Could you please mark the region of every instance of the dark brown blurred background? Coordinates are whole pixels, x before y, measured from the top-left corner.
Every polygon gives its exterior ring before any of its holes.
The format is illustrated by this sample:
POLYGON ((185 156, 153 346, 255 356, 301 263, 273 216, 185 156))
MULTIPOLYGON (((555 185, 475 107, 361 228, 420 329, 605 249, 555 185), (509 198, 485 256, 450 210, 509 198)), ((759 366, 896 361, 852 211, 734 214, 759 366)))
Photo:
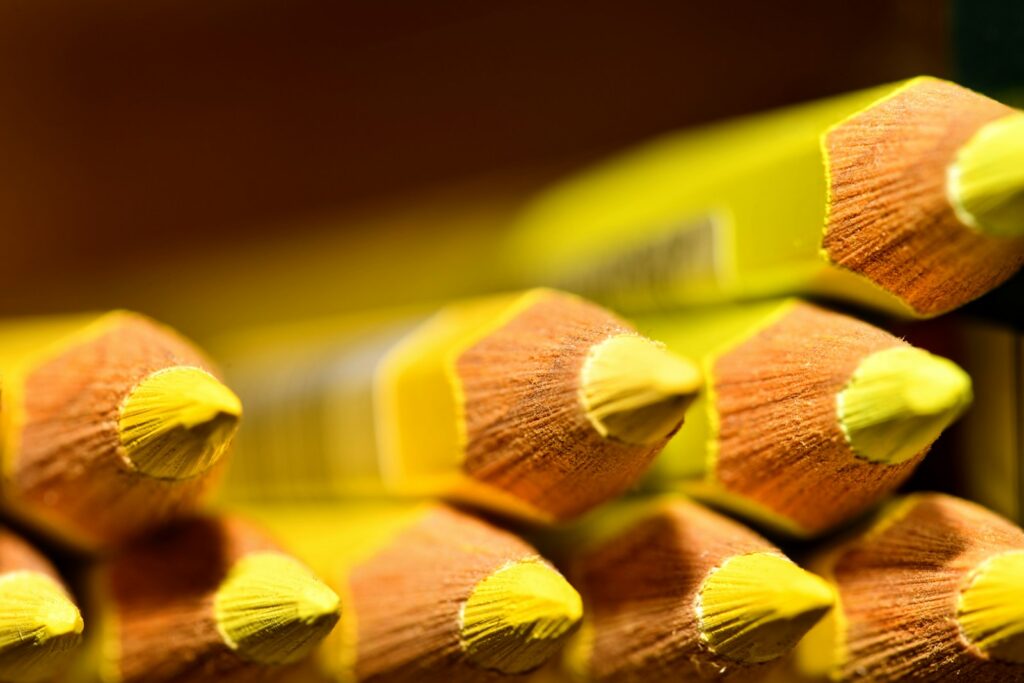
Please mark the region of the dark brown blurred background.
POLYGON ((470 267, 462 282, 450 274, 487 255, 501 226, 522 196, 561 171, 655 133, 923 73, 951 76, 949 4, 932 0, 860 0, 854 3, 733 2, 332 2, 321 0, 255 0, 206 3, 38 0, 0 6, 0 216, 5 267, 0 285, 0 314, 127 306, 149 312, 201 337, 236 324, 455 294, 461 289, 501 286, 470 267))

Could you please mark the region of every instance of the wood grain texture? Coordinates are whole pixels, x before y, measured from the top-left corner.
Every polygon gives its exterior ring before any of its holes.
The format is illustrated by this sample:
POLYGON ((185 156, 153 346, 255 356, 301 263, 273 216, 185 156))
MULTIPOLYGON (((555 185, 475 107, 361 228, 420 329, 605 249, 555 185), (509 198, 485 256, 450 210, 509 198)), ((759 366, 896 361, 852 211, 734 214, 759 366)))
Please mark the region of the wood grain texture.
POLYGON ((699 505, 681 500, 670 503, 613 537, 585 551, 571 563, 570 577, 585 598, 585 630, 593 634, 591 653, 585 660, 584 679, 604 683, 651 683, 714 680, 736 682, 761 680, 772 664, 740 664, 712 652, 699 634, 695 600, 710 571, 732 556, 756 552, 778 552, 768 541, 746 528, 699 505))
POLYGON ((854 455, 838 423, 836 396, 842 390, 862 359, 876 351, 906 344, 890 334, 861 321, 800 302, 776 322, 718 357, 713 363, 714 405, 719 422, 714 477, 721 489, 761 505, 795 523, 809 535, 820 533, 869 507, 899 486, 908 476, 927 451, 896 465, 875 465, 854 455))
POLYGON ((355 677, 362 683, 468 683, 521 680, 524 676, 513 676, 480 668, 467 658, 460 635, 461 609, 478 583, 508 563, 537 556, 537 551, 517 537, 465 513, 446 506, 438 506, 396 536, 388 546, 352 571, 349 578, 349 588, 357 630, 355 677))
POLYGON ((921 315, 930 316, 949 311, 977 297, 1006 280, 1024 264, 1024 238, 1005 239, 986 236, 959 222, 946 194, 947 170, 959 149, 982 125, 1013 112, 1009 107, 951 83, 924 78, 830 130, 825 136, 824 147, 830 178, 828 212, 823 247, 829 261, 864 276, 899 297, 921 315))
POLYGON ((269 667, 246 661, 226 644, 218 630, 214 615, 215 592, 235 562, 249 553, 278 549, 265 536, 245 523, 233 518, 198 518, 181 523, 157 533, 121 554, 98 571, 108 602, 100 607, 109 611, 116 629, 116 646, 105 645, 107 652, 116 652, 116 668, 123 683, 197 683, 220 681, 235 683, 278 680, 290 667, 269 667))
MULTIPOLYGON (((987 658, 966 642, 956 621, 958 597, 974 569, 987 558, 1004 551, 1024 549, 1024 532, 1001 517, 973 503, 941 494, 916 495, 903 515, 886 526, 877 526, 829 555, 824 564, 837 584, 846 627, 839 633, 846 656, 834 674, 840 679, 854 681, 970 681, 974 683, 1008 683, 1024 680, 1024 665, 1004 663, 987 658)), ((878 524, 889 523, 884 515, 878 524)))
POLYGON ((647 446, 627 444, 601 437, 586 417, 579 395, 581 370, 592 347, 613 335, 636 332, 631 327, 604 309, 573 296, 551 292, 498 329, 461 353, 456 365, 465 399, 466 444, 464 470, 469 477, 507 492, 554 519, 570 518, 619 494, 636 480, 668 439, 647 446))
MULTIPOLYGON (((134 470, 123 451, 117 429, 120 407, 127 394, 149 373, 176 365, 190 365, 218 374, 208 359, 193 345, 169 329, 139 315, 115 312, 102 321, 107 325, 101 333, 63 350, 29 370, 14 394, 21 396, 24 419, 20 424, 19 451, 11 455, 15 469, 2 487, 5 501, 20 517, 54 531, 71 543, 89 548, 114 546, 193 509, 220 467, 216 465, 202 474, 187 480, 166 480, 149 477, 134 470)), ((9 387, 4 386, 5 410, 9 410, 9 387)))

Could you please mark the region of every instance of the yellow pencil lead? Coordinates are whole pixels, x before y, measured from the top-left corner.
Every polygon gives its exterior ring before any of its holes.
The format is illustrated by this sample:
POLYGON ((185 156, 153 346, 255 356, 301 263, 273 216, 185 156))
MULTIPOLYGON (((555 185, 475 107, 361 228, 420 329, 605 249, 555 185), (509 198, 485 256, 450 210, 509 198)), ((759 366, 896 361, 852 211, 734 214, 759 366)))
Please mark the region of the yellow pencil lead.
POLYGON ((661 344, 637 335, 619 334, 594 346, 584 364, 580 394, 587 417, 600 434, 626 443, 642 445, 654 443, 672 434, 682 422, 685 411, 694 400, 702 385, 701 371, 690 361, 672 353, 661 344))
POLYGON ((995 236, 1012 237, 1024 235, 1024 113, 1016 112, 985 125, 961 148, 955 161, 949 168, 947 185, 950 200, 960 220, 973 228, 995 236))
POLYGON ((198 368, 186 366, 177 366, 155 372, 142 380, 131 392, 122 405, 119 423, 120 439, 128 458, 137 470, 153 477, 168 479, 183 479, 197 475, 209 469, 224 453, 234 434, 242 410, 240 401, 234 393, 212 375, 198 368))
POLYGON ((1024 664, 1024 551, 1010 551, 993 556, 978 567, 968 585, 960 595, 957 617, 962 632, 967 639, 988 656, 1003 661, 1024 664))
POLYGON ((915 456, 928 446, 965 410, 972 400, 971 378, 954 363, 919 349, 908 347, 895 347, 874 353, 862 360, 846 386, 837 396, 837 413, 840 425, 853 451, 859 456, 873 462, 888 464, 897 464, 915 456))
POLYGON ((541 666, 557 651, 576 628, 582 615, 582 602, 580 596, 559 573, 541 560, 533 558, 507 564, 477 584, 463 607, 460 634, 468 658, 479 666, 512 675, 526 672, 541 666))
POLYGON ((41 573, 26 570, 13 572, 0 577, 0 604, 4 605, 0 613, 0 680, 20 682, 48 680, 60 670, 81 641, 83 622, 78 609, 65 592, 54 580, 41 573))
POLYGON ((698 618, 701 635, 712 651, 735 661, 750 663, 770 661, 787 653, 800 639, 833 605, 835 598, 831 586, 824 580, 802 569, 780 555, 760 552, 730 557, 703 582, 698 599, 698 618))
POLYGON ((339 597, 299 562, 280 553, 264 552, 247 555, 235 564, 217 591, 214 606, 216 622, 225 642, 243 658, 263 664, 285 664, 299 661, 308 655, 331 631, 340 617, 339 597))

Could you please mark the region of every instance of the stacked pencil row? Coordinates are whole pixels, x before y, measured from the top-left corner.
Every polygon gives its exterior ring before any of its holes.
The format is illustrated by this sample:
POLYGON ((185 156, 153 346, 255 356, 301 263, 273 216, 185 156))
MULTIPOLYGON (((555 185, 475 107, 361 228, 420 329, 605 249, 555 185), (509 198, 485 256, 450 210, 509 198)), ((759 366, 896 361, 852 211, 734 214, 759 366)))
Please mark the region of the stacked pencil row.
MULTIPOLYGON (((294 344, 262 346, 260 333, 234 342, 239 390, 253 397, 249 416, 256 427, 243 437, 237 470, 227 489, 234 498, 258 502, 254 512, 292 542, 309 543, 304 526, 341 529, 329 502, 299 514, 288 501, 360 496, 438 496, 534 524, 562 522, 599 508, 575 525, 551 533, 546 542, 583 595, 583 629, 568 652, 567 666, 586 680, 625 680, 727 672, 753 680, 780 660, 833 604, 832 588, 791 562, 762 537, 680 498, 634 505, 648 520, 620 505, 600 507, 630 487, 651 491, 685 491, 781 532, 805 537, 823 534, 867 510, 898 488, 942 431, 970 404, 971 380, 954 363, 911 346, 877 327, 799 300, 736 305, 680 315, 641 318, 667 345, 642 337, 624 322, 586 301, 551 290, 532 290, 521 294, 449 305, 439 314, 392 328, 386 339, 351 320, 340 327, 360 330, 349 338, 328 330, 320 340, 306 328, 294 344), (264 370, 286 358, 284 375, 270 378, 264 370), (317 406, 295 421, 296 399, 317 406), (295 372, 301 366, 346 368, 339 372, 295 372), (374 417, 361 422, 344 420, 346 409, 374 417)), ((581 613, 567 584, 562 596, 530 611, 539 621, 556 620, 563 638, 581 613)), ((434 667, 409 644, 396 645, 392 657, 421 680, 444 680, 452 666, 434 667)), ((421 582, 432 576, 411 553, 407 564, 390 557, 394 580, 421 582)), ((532 600, 526 583, 506 595, 505 610, 532 600)), ((507 676, 543 663, 528 656, 503 670, 507 676)), ((323 565, 346 560, 322 537, 314 546, 337 556, 323 565)), ((439 541, 432 548, 439 558, 450 557, 439 541)), ((390 627, 402 631, 401 619, 390 616, 390 627)), ((374 647, 372 637, 350 651, 374 647)), ((520 650, 504 642, 509 658, 520 650)))
POLYGON ((513 249, 517 266, 535 266, 534 275, 615 303, 633 315, 632 324, 596 303, 553 289, 533 289, 426 309, 239 332, 215 345, 247 412, 221 501, 233 514, 200 513, 203 496, 221 478, 242 405, 202 353, 169 330, 131 313, 13 324, 0 331, 5 515, 35 538, 87 552, 88 578, 76 578, 82 613, 52 565, 10 533, 0 538, 0 680, 207 681, 490 681, 563 676, 582 681, 766 680, 771 675, 854 680, 1024 680, 1024 531, 978 506, 946 495, 922 494, 891 501, 844 540, 815 547, 800 567, 769 539, 702 504, 709 504, 781 538, 822 538, 877 508, 905 482, 932 444, 971 404, 972 382, 962 368, 866 322, 801 299, 736 302, 760 294, 841 292, 900 311, 929 316, 950 310, 1005 280, 1024 262, 1024 116, 949 83, 917 79, 655 148, 555 190, 527 213, 513 249), (630 246, 637 225, 650 225, 653 239, 630 246))
POLYGON ((529 208, 508 246, 514 265, 535 281, 581 291, 630 313, 635 326, 583 299, 548 288, 451 304, 439 311, 382 312, 235 334, 218 345, 250 416, 225 493, 301 545, 347 527, 339 521, 309 533, 317 519, 367 516, 368 530, 390 515, 338 499, 445 498, 533 539, 570 581, 502 581, 488 629, 479 632, 470 601, 495 575, 446 594, 447 637, 421 623, 415 645, 399 612, 414 605, 433 626, 435 613, 415 598, 439 580, 428 567, 443 557, 452 572, 466 561, 445 542, 458 534, 433 516, 435 557, 391 552, 423 533, 388 530, 371 556, 333 558, 343 585, 355 585, 362 562, 385 561, 392 583, 377 586, 379 610, 341 630, 346 647, 327 651, 327 671, 359 680, 488 680, 526 674, 590 681, 819 679, 850 680, 943 680, 970 672, 971 680, 1024 680, 1016 645, 1022 621, 1013 592, 1021 582, 1021 530, 975 505, 936 493, 895 500, 836 545, 819 543, 801 568, 758 533, 679 495, 694 497, 780 538, 825 538, 874 510, 906 482, 934 442, 972 403, 972 381, 960 367, 862 320, 801 299, 748 300, 794 294, 836 297, 906 315, 931 316, 952 310, 1008 279, 1024 260, 1024 116, 950 83, 925 77, 657 143, 547 192, 529 208), (480 655, 483 641, 505 655, 480 655), (358 624, 390 623, 386 634, 358 624), (340 670, 335 653, 348 652, 340 670))

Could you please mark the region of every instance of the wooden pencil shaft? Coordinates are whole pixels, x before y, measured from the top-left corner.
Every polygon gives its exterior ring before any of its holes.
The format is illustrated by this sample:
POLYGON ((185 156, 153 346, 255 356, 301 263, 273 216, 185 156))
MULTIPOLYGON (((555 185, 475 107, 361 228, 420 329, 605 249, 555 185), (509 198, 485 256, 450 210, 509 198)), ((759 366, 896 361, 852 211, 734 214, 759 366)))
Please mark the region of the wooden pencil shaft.
POLYGON ((1004 519, 975 504, 943 494, 915 494, 890 504, 867 529, 816 558, 810 566, 834 583, 839 595, 835 617, 819 624, 798 647, 798 663, 805 673, 846 681, 965 680, 984 682, 1024 680, 1024 648, 1020 636, 1024 628, 1020 596, 1024 532, 1004 519))
POLYGON ((317 659, 332 681, 462 682, 517 681, 552 658, 577 625, 581 607, 578 595, 550 565, 538 557, 536 550, 517 537, 456 509, 434 504, 323 504, 307 505, 271 505, 245 508, 261 519, 304 558, 342 595, 346 606, 340 625, 322 646, 317 659))
MULTIPOLYGON (((410 329, 398 325, 333 337, 316 334, 292 346, 261 343, 258 330, 239 342, 236 382, 249 403, 252 432, 242 434, 239 467, 226 487, 236 499, 285 498, 298 494, 329 497, 344 493, 446 496, 537 522, 569 518, 618 494, 635 480, 676 428, 700 384, 699 372, 603 309, 575 297, 545 289, 527 292, 453 304, 410 329), (279 365, 313 369, 296 382, 273 370, 279 365), (326 365, 332 371, 315 373, 318 365, 326 365), (296 459, 296 443, 305 445, 296 459)), ((222 354, 234 359, 229 343, 222 354)))
POLYGON ((820 534, 867 509, 901 484, 927 452, 932 440, 970 404, 970 378, 952 363, 926 353, 869 324, 795 300, 724 307, 701 313, 642 318, 637 322, 643 330, 665 340, 673 350, 701 359, 709 389, 693 408, 690 418, 656 461, 649 483, 656 488, 681 488, 792 535, 809 536, 820 534))
POLYGON ((756 681, 765 677, 771 662, 776 662, 832 605, 832 591, 818 579, 800 569, 763 538, 736 523, 686 500, 670 497, 637 506, 639 510, 626 511, 624 519, 615 509, 592 522, 597 528, 571 561, 571 574, 584 596, 586 615, 584 625, 566 657, 569 669, 581 680, 605 682, 622 681, 699 681, 709 677, 732 681, 756 681))
POLYGON ((1001 124, 1018 116, 1011 108, 948 82, 922 77, 659 139, 544 192, 526 211, 506 253, 530 281, 550 283, 632 311, 806 292, 848 298, 904 315, 930 317, 958 307, 1008 279, 1024 261, 1020 132, 1001 124), (963 207, 970 205, 984 217, 980 220, 963 207))
POLYGON ((0 327, 0 370, 3 374, 2 437, 4 507, 11 513, 73 545, 89 550, 113 546, 192 510, 216 472, 241 410, 234 395, 215 378, 213 366, 202 353, 174 332, 134 313, 114 312, 109 314, 6 323, 0 327), (173 380, 151 390, 139 401, 136 388, 163 372, 173 380), (176 394, 182 373, 191 377, 190 386, 205 387, 205 393, 176 394), (125 431, 124 408, 126 404, 143 406, 130 431, 125 431), (199 410, 211 396, 221 402, 211 410, 199 410))
POLYGON ((176 524, 125 550, 96 570, 92 587, 101 625, 95 637, 94 659, 85 673, 109 682, 136 683, 275 680, 307 656, 338 622, 338 597, 302 565, 284 553, 261 532, 236 518, 198 518, 176 524))

